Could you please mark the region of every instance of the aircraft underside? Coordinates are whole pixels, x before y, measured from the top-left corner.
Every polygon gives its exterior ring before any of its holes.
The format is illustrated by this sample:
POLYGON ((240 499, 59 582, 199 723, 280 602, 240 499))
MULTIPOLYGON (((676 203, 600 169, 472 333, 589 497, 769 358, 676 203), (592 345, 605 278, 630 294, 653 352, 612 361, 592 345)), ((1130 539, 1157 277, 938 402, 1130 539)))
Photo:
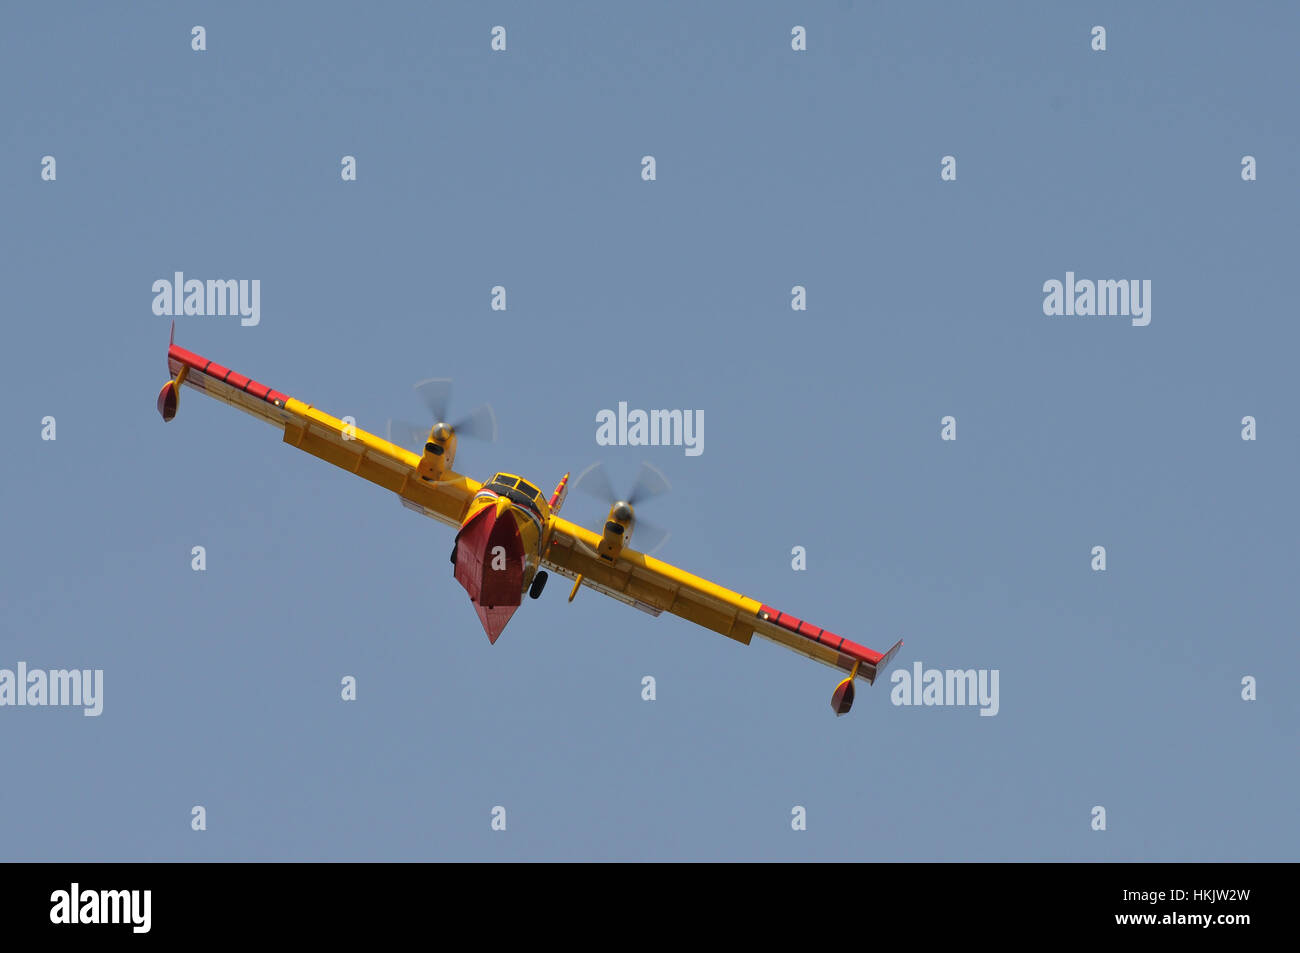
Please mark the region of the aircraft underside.
POLYGON ((494 643, 522 601, 526 563, 524 542, 512 507, 488 505, 471 515, 456 537, 455 556, 455 578, 466 590, 490 641, 494 643))

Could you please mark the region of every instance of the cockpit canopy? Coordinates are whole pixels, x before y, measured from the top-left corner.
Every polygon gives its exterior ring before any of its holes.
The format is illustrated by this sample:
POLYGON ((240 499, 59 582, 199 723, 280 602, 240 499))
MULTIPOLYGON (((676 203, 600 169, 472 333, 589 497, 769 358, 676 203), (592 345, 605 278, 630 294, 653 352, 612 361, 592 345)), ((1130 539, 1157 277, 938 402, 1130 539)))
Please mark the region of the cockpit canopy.
POLYGON ((522 478, 506 473, 497 473, 483 487, 504 496, 542 516, 542 509, 547 505, 538 488, 522 478))

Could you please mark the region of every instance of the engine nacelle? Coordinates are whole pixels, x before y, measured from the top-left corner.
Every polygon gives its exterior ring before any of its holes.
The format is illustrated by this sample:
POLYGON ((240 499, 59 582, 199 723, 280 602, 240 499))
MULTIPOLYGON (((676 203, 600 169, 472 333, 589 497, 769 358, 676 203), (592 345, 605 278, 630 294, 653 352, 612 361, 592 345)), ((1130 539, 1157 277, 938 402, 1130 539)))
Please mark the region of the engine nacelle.
POLYGON ((616 561, 623 548, 627 545, 635 525, 635 515, 632 506, 624 501, 618 501, 611 506, 598 549, 598 555, 611 562, 616 561))
POLYGON ((417 474, 426 482, 435 482, 443 479, 445 474, 453 470, 457 444, 455 432, 449 425, 439 422, 431 429, 425 444, 424 452, 416 469, 417 474))

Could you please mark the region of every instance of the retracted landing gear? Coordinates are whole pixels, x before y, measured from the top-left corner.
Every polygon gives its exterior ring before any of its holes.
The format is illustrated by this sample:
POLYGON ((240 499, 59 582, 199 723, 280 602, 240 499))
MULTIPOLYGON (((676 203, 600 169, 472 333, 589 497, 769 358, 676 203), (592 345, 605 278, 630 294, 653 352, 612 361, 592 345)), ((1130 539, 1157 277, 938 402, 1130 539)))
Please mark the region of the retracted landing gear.
POLYGON ((538 599, 542 593, 549 577, 546 571, 542 570, 537 572, 533 580, 529 589, 529 596, 533 599, 538 599))

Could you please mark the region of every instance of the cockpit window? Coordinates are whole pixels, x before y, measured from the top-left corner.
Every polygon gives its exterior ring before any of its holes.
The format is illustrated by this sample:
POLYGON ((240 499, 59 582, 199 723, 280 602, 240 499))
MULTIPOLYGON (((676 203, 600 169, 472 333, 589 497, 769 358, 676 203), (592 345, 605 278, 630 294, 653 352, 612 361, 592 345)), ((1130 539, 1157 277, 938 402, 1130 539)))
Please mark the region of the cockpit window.
POLYGON ((543 498, 537 488, 525 480, 508 474, 498 473, 487 483, 483 485, 483 489, 497 494, 510 500, 514 503, 531 511, 538 516, 542 515, 543 498))

